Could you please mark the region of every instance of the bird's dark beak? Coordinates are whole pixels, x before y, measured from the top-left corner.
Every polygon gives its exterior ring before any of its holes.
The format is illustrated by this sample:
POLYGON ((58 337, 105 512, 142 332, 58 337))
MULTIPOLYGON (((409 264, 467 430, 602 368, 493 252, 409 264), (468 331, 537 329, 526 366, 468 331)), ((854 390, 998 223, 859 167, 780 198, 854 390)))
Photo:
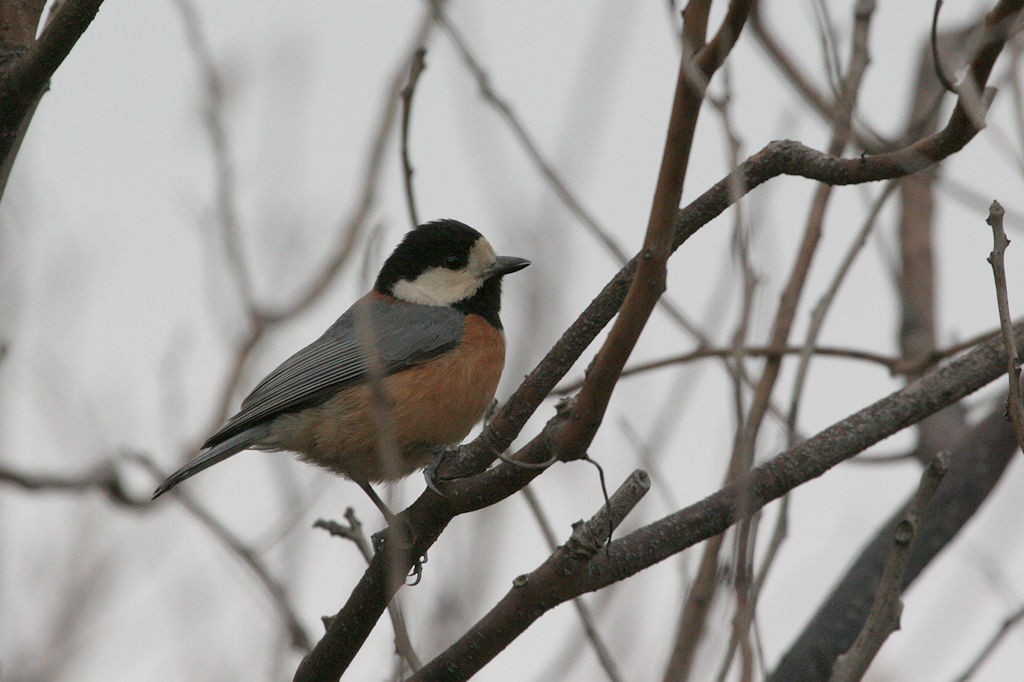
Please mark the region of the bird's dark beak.
POLYGON ((529 260, 517 257, 505 256, 498 256, 488 275, 489 277, 502 276, 516 272, 523 269, 531 264, 529 260))

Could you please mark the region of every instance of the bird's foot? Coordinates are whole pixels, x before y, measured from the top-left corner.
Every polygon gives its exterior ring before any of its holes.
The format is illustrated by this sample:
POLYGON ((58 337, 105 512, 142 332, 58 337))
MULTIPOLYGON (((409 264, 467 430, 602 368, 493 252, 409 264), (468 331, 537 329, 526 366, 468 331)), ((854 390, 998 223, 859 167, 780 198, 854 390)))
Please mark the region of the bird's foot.
MULTIPOLYGON (((381 530, 371 535, 371 542, 375 553, 389 552, 386 556, 390 560, 400 557, 410 551, 414 545, 415 535, 408 521, 395 516, 392 520, 396 522, 381 530), (402 553, 396 556, 390 552, 402 553)), ((425 552, 421 557, 415 559, 406 578, 414 578, 408 585, 413 587, 422 580, 423 566, 429 560, 425 552)))
POLYGON ((429 489, 441 497, 448 497, 437 485, 438 478, 437 477, 438 471, 446 456, 457 451, 457 447, 438 446, 435 450, 432 458, 429 464, 424 468, 423 472, 426 484, 429 489))

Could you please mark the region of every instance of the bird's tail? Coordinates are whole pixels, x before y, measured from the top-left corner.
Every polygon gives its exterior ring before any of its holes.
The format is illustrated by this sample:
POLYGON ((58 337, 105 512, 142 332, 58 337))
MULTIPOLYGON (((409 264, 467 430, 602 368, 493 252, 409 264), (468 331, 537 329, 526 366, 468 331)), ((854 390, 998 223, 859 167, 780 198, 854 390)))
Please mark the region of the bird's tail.
POLYGON ((186 479, 241 451, 254 446, 266 433, 268 429, 266 425, 257 425, 204 450, 195 458, 170 475, 154 492, 152 499, 155 499, 186 479))

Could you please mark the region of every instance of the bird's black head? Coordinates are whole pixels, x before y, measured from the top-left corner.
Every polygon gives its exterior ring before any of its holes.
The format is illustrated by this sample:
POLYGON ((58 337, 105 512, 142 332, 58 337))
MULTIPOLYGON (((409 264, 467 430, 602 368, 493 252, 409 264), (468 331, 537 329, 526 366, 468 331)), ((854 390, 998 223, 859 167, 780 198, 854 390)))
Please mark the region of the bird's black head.
POLYGON ((375 284, 375 290, 402 300, 418 304, 455 307, 465 312, 479 314, 499 328, 501 277, 526 267, 530 262, 522 258, 496 256, 489 242, 476 230, 458 221, 446 219, 424 224, 409 232, 384 263, 375 284))

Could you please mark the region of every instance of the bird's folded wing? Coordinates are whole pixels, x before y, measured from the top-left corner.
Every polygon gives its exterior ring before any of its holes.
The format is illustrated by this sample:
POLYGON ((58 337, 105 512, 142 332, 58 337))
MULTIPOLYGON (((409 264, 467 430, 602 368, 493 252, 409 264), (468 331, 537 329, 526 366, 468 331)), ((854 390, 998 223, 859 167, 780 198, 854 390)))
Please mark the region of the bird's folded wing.
POLYGON ((379 366, 383 377, 436 357, 457 346, 463 333, 465 314, 449 307, 426 306, 366 296, 342 315, 321 337, 286 360, 257 385, 242 404, 242 409, 205 443, 203 447, 210 447, 273 416, 311 406, 323 401, 340 389, 366 382, 370 376, 370 366, 379 366), (376 357, 366 352, 367 342, 371 342, 376 357))

